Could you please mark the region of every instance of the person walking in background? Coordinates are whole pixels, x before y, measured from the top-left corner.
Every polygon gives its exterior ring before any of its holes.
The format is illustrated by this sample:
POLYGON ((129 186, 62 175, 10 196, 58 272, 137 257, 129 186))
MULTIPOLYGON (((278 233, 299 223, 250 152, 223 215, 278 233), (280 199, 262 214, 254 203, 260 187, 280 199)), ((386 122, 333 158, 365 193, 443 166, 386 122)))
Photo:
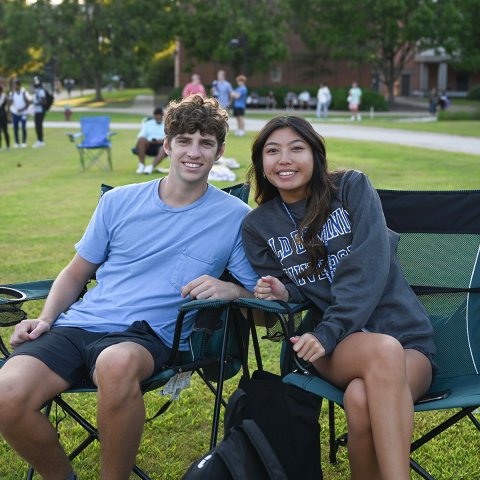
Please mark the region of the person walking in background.
POLYGON ((328 118, 328 109, 330 105, 332 97, 331 98, 331 93, 328 87, 324 83, 320 83, 320 86, 317 93, 317 101, 316 116, 319 118, 323 117, 324 118, 328 118))
POLYGON ((245 136, 245 120, 244 120, 248 90, 246 86, 247 79, 244 75, 240 75, 236 77, 237 87, 232 93, 233 103, 233 113, 237 121, 237 129, 235 133, 236 136, 245 136))
POLYGON ((184 88, 182 92, 182 99, 192 94, 198 94, 205 98, 206 94, 206 90, 201 82, 201 79, 199 74, 193 74, 191 78, 191 82, 187 83, 184 88))
POLYGON ((362 94, 362 90, 358 87, 356 82, 353 82, 351 87, 348 93, 347 101, 348 103, 348 107, 351 113, 351 119, 352 121, 356 120, 361 121, 361 115, 359 111, 360 107, 362 94))
POLYGON ((33 148, 37 148, 45 146, 44 140, 43 125, 44 119, 46 112, 46 107, 47 97, 46 92, 38 76, 34 76, 34 96, 33 100, 34 110, 34 118, 35 128, 37 140, 32 146, 33 148))
POLYGON ((438 98, 437 92, 436 88, 432 88, 430 91, 429 98, 429 112, 431 116, 435 116, 437 112, 438 98))
POLYGON ((225 70, 219 70, 217 74, 217 79, 213 82, 211 90, 211 95, 217 99, 222 107, 226 109, 230 108, 231 100, 231 95, 233 91, 232 85, 226 79, 225 70))
POLYGON ((26 148, 27 134, 27 130, 26 128, 28 108, 31 103, 29 96, 23 87, 20 80, 15 80, 14 85, 14 89, 10 95, 10 108, 12 116, 14 135, 15 141, 14 148, 20 148, 18 147, 26 148), (19 131, 20 124, 22 129, 22 141, 20 144, 19 131))
POLYGON ((8 97, 4 92, 3 85, 0 84, 0 151, 2 148, 2 135, 5 138, 6 150, 9 150, 10 146, 10 138, 8 130, 8 113, 9 101, 8 97))
MULTIPOLYGON (((137 137, 136 151, 138 156, 138 166, 136 172, 138 174, 151 174, 155 165, 154 164, 145 166, 145 156, 157 156, 160 154, 162 160, 166 155, 163 149, 163 145, 165 134, 163 120, 163 111, 162 107, 157 107, 153 112, 153 118, 147 120, 142 123, 141 129, 137 137)), ((161 161, 159 160, 157 164, 161 161)))

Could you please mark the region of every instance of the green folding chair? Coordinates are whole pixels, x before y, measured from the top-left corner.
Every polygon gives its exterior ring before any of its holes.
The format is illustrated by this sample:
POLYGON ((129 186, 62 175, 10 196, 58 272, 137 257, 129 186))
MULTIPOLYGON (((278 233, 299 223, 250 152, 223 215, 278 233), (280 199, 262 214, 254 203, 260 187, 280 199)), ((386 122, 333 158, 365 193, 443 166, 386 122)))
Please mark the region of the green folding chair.
MULTIPOLYGON (((428 393, 431 400, 415 405, 415 412, 456 409, 450 417, 413 442, 411 446, 411 468, 424 479, 435 480, 418 462, 420 454, 417 450, 465 417, 480 431, 480 423, 473 413, 480 405, 480 191, 398 191, 378 190, 388 226, 400 234, 398 255, 407 280, 428 312, 434 329, 434 339, 437 351, 434 359, 439 369, 428 393)), ((307 366, 296 360, 294 365, 285 366, 283 371, 290 372, 284 377, 284 381, 329 400, 329 419, 330 461, 335 464, 338 447, 347 443, 349 437, 345 434, 337 437, 335 429, 335 404, 343 408, 343 391, 317 376, 307 366)), ((299 305, 248 299, 240 299, 237 303, 245 308, 266 310, 277 319, 279 327, 272 323, 270 337, 281 336, 286 339, 285 345, 289 348, 288 338, 294 333, 314 328, 313 322, 322 318, 319 312, 312 313, 311 304, 299 305)), ((479 472, 458 472, 458 478, 472 478, 479 472)))

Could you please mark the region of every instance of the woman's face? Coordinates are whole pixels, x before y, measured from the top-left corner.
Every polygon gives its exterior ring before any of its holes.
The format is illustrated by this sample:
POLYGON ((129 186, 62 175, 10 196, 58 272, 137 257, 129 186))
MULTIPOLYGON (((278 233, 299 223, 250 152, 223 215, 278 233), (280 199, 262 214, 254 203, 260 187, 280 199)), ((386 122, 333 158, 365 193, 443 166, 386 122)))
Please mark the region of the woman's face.
POLYGON ((288 127, 284 127, 276 130, 269 136, 263 148, 262 156, 264 173, 269 182, 277 188, 283 201, 290 203, 306 198, 309 193, 308 186, 313 173, 313 154, 310 145, 299 135, 292 129, 288 127))

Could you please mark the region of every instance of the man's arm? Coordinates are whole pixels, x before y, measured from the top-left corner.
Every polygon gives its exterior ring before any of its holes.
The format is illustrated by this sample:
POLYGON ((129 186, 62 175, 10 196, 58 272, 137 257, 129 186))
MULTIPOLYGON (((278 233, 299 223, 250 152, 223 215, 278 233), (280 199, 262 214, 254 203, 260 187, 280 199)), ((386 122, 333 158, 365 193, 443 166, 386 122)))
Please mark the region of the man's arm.
POLYGON ((13 334, 10 340, 10 344, 14 347, 26 341, 32 340, 49 330, 60 314, 65 311, 77 300, 85 285, 95 272, 99 265, 89 262, 76 254, 68 266, 63 269, 55 280, 53 284, 42 311, 36 320, 29 320, 23 321, 16 326, 13 334))

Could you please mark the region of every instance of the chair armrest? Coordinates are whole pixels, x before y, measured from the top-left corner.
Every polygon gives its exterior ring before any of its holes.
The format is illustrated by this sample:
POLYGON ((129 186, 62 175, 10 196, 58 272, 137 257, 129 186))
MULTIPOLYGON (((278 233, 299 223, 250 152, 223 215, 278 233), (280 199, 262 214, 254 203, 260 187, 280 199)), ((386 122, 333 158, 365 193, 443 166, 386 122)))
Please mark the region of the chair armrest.
POLYGON ((107 134, 107 138, 109 138, 117 134, 117 132, 108 132, 107 134))
POLYGON ((78 132, 76 133, 68 133, 66 134, 69 138, 71 142, 75 142, 76 139, 79 138, 83 137, 84 134, 82 132, 78 132))

